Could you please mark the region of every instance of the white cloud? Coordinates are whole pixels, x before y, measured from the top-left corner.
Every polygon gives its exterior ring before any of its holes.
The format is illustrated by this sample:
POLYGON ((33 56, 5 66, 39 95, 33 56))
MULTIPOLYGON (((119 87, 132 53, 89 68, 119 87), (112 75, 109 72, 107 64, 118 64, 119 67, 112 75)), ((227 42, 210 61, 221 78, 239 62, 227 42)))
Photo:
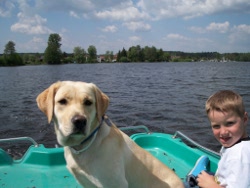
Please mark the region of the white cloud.
POLYGON ((240 44, 245 47, 245 50, 249 50, 250 40, 250 25, 242 24, 241 25, 235 26, 232 28, 231 33, 229 36, 229 42, 232 44, 240 44))
POLYGON ((112 25, 108 26, 107 26, 101 30, 104 32, 109 32, 113 33, 117 32, 118 28, 116 26, 112 25))
POLYGON ((75 18, 80 18, 76 12, 72 11, 71 12, 70 10, 69 15, 75 18))
POLYGON ((14 3, 11 2, 7 0, 2 0, 0 3, 0 17, 6 17, 10 16, 12 11, 15 7, 14 3))
POLYGON ((201 33, 199 34, 204 33, 207 31, 204 29, 204 28, 200 27, 193 26, 188 29, 196 33, 201 33))
POLYGON ((169 33, 165 39, 168 38, 168 39, 181 40, 188 40, 190 39, 182 35, 178 34, 171 33, 170 35, 169 33))
POLYGON ((127 27, 129 30, 136 31, 149 31, 151 28, 152 27, 148 24, 141 22, 127 22, 122 24, 127 27))
POLYGON ((208 38, 198 37, 197 36, 193 37, 187 37, 187 36, 175 33, 171 33, 164 37, 163 40, 162 40, 158 43, 161 44, 163 49, 166 50, 175 51, 194 52, 211 51, 215 51, 219 49, 221 44, 219 44, 208 38))
POLYGON ((217 31, 221 33, 226 33, 229 29, 230 24, 229 23, 227 20, 226 22, 222 23, 216 23, 214 22, 210 24, 210 25, 206 27, 206 30, 211 31, 217 31))
POLYGON ((19 21, 11 26, 11 31, 16 32, 24 33, 29 34, 47 34, 52 32, 50 29, 43 25, 47 22, 47 19, 43 18, 37 14, 32 17, 26 16, 24 13, 20 12, 19 14, 18 12, 18 17, 19 21))
MULTIPOLYGON (((62 34, 62 48, 72 48, 77 45, 93 43, 99 44, 100 39, 96 37, 103 33, 107 39, 103 40, 110 44, 111 49, 116 45, 118 50, 123 46, 128 48, 132 44, 137 42, 141 45, 157 45, 162 42, 162 46, 170 48, 176 44, 175 49, 198 49, 198 44, 201 49, 214 49, 214 47, 225 49, 226 46, 241 46, 242 43, 249 43, 250 39, 250 26, 248 21, 246 12, 250 13, 250 4, 249 0, 161 0, 154 1, 148 0, 112 0, 104 1, 82 0, 67 0, 53 1, 41 0, 37 1, 25 0, 0 0, 0 18, 5 19, 1 23, 11 25, 11 31, 27 34, 31 34, 29 36, 19 35, 12 35, 14 39, 23 36, 22 41, 23 45, 28 40, 34 45, 41 46, 39 40, 48 36, 40 34, 48 34, 55 31, 62 34), (54 22, 59 18, 66 22, 62 25, 54 22), (193 36, 191 31, 205 35, 197 35, 193 36), (137 31, 152 31, 153 32, 143 33, 137 33, 137 31), (192 20, 179 20, 182 19, 191 19, 199 16, 200 18, 192 20), (66 23, 67 20, 74 21, 70 24, 66 23), (105 32, 115 33, 107 36, 105 32), (207 19, 206 15, 214 15, 207 19), (20 12, 17 18, 14 17, 18 12, 20 12), (208 22, 212 17, 215 20, 208 22), (80 35, 83 41, 78 40, 80 35), (184 30, 189 26, 189 31, 184 30), (165 35, 165 41, 161 39, 165 35), (240 16, 245 15, 245 19, 240 16), (220 21, 225 18, 228 20, 220 21), (122 25, 123 30, 119 29, 122 25), (198 41, 199 36, 202 40, 198 41), (80 18, 78 20, 71 18, 80 18), (231 24, 237 24, 235 27, 231 24), (90 37, 91 33, 94 37, 90 37), (122 39, 121 43, 118 39, 122 39), (7 16, 11 18, 4 18, 7 16)), ((3 34, 2 38, 7 38, 7 27, 3 34)), ((249 51, 249 45, 244 45, 245 49, 249 51)), ((109 47, 103 46, 103 50, 109 47)))
MULTIPOLYGON (((214 44, 214 49, 218 49, 223 48, 223 50, 230 51, 234 51, 231 49, 235 48, 239 51, 249 51, 250 39, 250 25, 245 24, 237 25, 236 25, 232 27, 228 21, 227 21, 223 23, 216 23, 214 22, 205 27, 190 27, 189 29, 194 32, 201 34, 206 33, 215 32, 223 34, 227 34, 223 36, 225 36, 227 40, 223 43, 227 46, 222 46, 220 43, 219 45, 217 40, 212 41, 214 40, 211 38, 207 40, 209 41, 204 43, 208 44, 214 44)), ((198 45, 199 41, 197 41, 198 45)), ((212 48, 212 46, 209 47, 212 48)))
POLYGON ((132 36, 128 38, 130 39, 129 40, 134 42, 141 41, 141 38, 138 36, 132 36))
POLYGON ((239 32, 247 34, 250 34, 250 25, 242 24, 241 25, 235 26, 233 27, 233 31, 239 32))
POLYGON ((137 4, 143 11, 148 12, 150 13, 151 17, 152 18, 158 20, 158 19, 176 17, 183 17, 184 19, 188 19, 205 15, 213 14, 215 13, 228 11, 233 12, 237 12, 242 13, 242 10, 246 12, 249 12, 250 6, 249 0, 208 0, 178 0, 180 1, 172 0, 158 0, 157 2, 149 0, 140 0, 137 4))
MULTIPOLYGON (((71 11, 78 15, 83 15, 94 16, 100 19, 106 19, 127 21, 146 20, 157 20, 166 18, 177 17, 181 17, 185 19, 188 19, 200 16, 208 15, 221 12, 235 12, 237 13, 248 12, 249 14, 250 6, 249 0, 181 0, 159 0, 155 1, 149 0, 138 0, 134 1, 130 0, 116 0, 102 1, 80 0, 72 0, 70 1, 66 0, 54 1, 40 0, 34 2, 36 10, 37 11, 40 9, 46 10, 71 11)), ((27 0, 19 0, 18 2, 24 7, 27 0)))
POLYGON ((35 2, 34 3, 37 10, 48 10, 46 11, 54 10, 66 12, 73 11, 78 14, 85 12, 88 12, 95 9, 95 7, 94 2, 93 2, 90 0, 75 0, 67 1, 69 0, 52 1, 44 0, 40 0, 35 2))
POLYGON ((67 33, 69 31, 65 28, 62 28, 60 32, 61 33, 67 33))
POLYGON ((100 19, 109 19, 114 20, 131 21, 140 20, 144 19, 149 18, 148 14, 144 12, 140 12, 136 7, 130 6, 129 7, 125 7, 117 8, 115 7, 110 10, 97 11, 95 12, 95 16, 100 19))
POLYGON ((38 37, 33 37, 32 42, 35 43, 43 43, 44 41, 42 38, 38 37))
POLYGON ((43 52, 47 45, 47 41, 46 43, 45 39, 38 37, 34 37, 32 38, 26 42, 20 42, 22 41, 17 42, 17 51, 20 52, 43 52), (41 50, 42 48, 42 51, 41 50))
MULTIPOLYGON (((88 17, 94 16, 100 19, 106 19, 127 21, 150 20, 155 20, 174 17, 182 17, 185 19, 189 19, 194 17, 207 15, 225 11, 230 12, 235 12, 239 13, 246 12, 250 13, 250 5, 249 0, 178 0, 180 1, 172 0, 160 0, 156 1, 148 0, 138 0, 134 1, 130 0, 116 0, 102 1, 80 0, 75 0, 67 1, 69 0, 51 1, 44 0, 34 1, 33 0, 32 4, 30 0, 16 0, 20 10, 21 11, 26 13, 31 12, 38 15, 39 11, 49 11, 53 10, 66 12, 70 12, 70 16, 78 17, 80 15, 84 15, 88 17)), ((4 8, 0 8, 0 16, 8 14, 8 11, 3 11, 6 7, 9 11, 13 9, 14 5, 11 1, 5 0, 1 0, 0 5, 4 7, 4 8)))
POLYGON ((199 33, 201 34, 202 33, 212 32, 227 33, 230 29, 230 23, 227 21, 223 23, 217 23, 213 22, 211 23, 207 26, 205 28, 193 26, 188 29, 194 32, 199 33))

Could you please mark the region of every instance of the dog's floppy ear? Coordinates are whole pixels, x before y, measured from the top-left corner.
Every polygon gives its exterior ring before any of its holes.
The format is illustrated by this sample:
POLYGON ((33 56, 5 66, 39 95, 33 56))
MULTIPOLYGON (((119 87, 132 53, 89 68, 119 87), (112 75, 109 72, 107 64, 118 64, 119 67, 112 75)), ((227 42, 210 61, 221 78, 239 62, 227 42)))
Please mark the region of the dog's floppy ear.
POLYGON ((47 116, 49 124, 51 122, 53 115, 54 103, 54 99, 56 92, 59 87, 61 83, 62 82, 57 82, 53 84, 48 88, 38 95, 36 99, 37 103, 38 106, 41 111, 47 116))
POLYGON ((109 97, 100 90, 97 86, 93 84, 95 89, 96 102, 97 116, 100 123, 101 121, 101 120, 105 113, 108 107, 109 103, 109 97))

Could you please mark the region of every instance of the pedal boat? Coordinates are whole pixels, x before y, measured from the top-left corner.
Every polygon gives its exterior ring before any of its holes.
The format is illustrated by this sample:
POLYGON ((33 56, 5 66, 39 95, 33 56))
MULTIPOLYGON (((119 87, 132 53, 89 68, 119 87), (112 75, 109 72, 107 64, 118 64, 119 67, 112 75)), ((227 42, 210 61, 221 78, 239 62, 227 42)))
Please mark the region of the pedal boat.
MULTIPOLYGON (((32 143, 21 159, 14 160, 7 152, 0 148, 0 188, 14 188, 18 187, 23 188, 79 188, 81 187, 69 172, 66 167, 66 163, 64 157, 64 151, 62 147, 54 148, 46 148, 43 144, 39 144, 30 137, 21 137, 17 138, 0 139, 0 144, 3 142, 13 142, 16 144, 21 141, 29 141, 32 143)), ((170 168, 184 181, 185 181, 188 174, 192 169, 199 158, 204 155, 209 158, 208 170, 211 172, 216 172, 218 162, 220 158, 218 153, 204 147, 191 139, 182 133, 178 131, 174 134, 150 132, 148 128, 144 126, 135 126, 131 127, 120 128, 123 132, 130 131, 136 132, 129 136, 140 146, 152 154, 170 168)))

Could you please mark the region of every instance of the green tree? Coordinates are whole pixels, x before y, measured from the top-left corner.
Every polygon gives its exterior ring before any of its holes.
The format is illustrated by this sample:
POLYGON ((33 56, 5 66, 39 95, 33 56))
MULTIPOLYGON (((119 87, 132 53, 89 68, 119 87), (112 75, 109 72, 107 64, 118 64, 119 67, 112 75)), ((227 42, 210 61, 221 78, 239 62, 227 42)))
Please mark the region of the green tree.
POLYGON ((137 47, 138 57, 138 61, 140 62, 144 62, 144 55, 143 50, 140 46, 140 45, 135 46, 137 47))
POLYGON ((164 52, 163 57, 163 61, 165 61, 169 62, 171 58, 171 56, 168 52, 164 52))
POLYGON ((27 64, 29 63, 29 54, 25 53, 27 54, 23 54, 22 58, 24 63, 27 64))
POLYGON ((149 62, 153 62, 157 61, 157 50, 154 46, 150 47, 146 46, 144 49, 144 54, 145 60, 149 62))
POLYGON ((9 66, 16 66, 23 65, 23 61, 20 55, 16 53, 13 54, 4 56, 4 65, 9 66))
POLYGON ((242 53, 239 59, 239 61, 249 62, 250 60, 250 53, 242 53))
POLYGON ((123 48, 124 49, 120 52, 119 56, 119 60, 117 61, 122 62, 128 62, 127 53, 127 51, 123 48))
POLYGON ((6 55, 10 55, 16 53, 15 47, 15 43, 13 41, 9 41, 5 46, 4 53, 6 55))
POLYGON ((78 46, 79 47, 75 47, 73 51, 74 55, 74 60, 76 63, 80 63, 81 64, 85 62, 86 58, 86 53, 84 49, 78 46))
POLYGON ((5 61, 3 56, 0 56, 0 66, 4 66, 5 65, 5 61))
POLYGON ((69 54, 65 52, 63 52, 62 57, 62 63, 65 64, 69 64, 74 63, 75 59, 74 61, 74 54, 69 54))
POLYGON ((95 46, 91 45, 90 45, 88 49, 89 59, 88 57, 88 62, 89 62, 93 63, 91 62, 97 62, 97 51, 95 46))
POLYGON ((117 54, 117 62, 120 62, 121 55, 121 51, 119 50, 117 54))
POLYGON ((161 62, 164 61, 165 61, 164 58, 164 53, 162 49, 158 49, 160 50, 157 50, 157 61, 161 62))
POLYGON ((122 56, 120 57, 127 57, 127 52, 124 47, 123 50, 122 50, 120 55, 122 56))
POLYGON ((34 54, 30 54, 29 57, 29 62, 33 64, 36 62, 36 56, 34 54))
POLYGON ((23 65, 23 61, 20 55, 16 53, 15 47, 15 43, 12 41, 10 41, 5 45, 4 54, 3 60, 1 64, 8 66, 14 66, 23 65))
POLYGON ((53 33, 55 34, 50 34, 48 41, 48 45, 45 51, 44 55, 44 59, 45 63, 52 64, 60 64, 61 62, 62 52, 60 48, 61 46, 60 41, 61 43, 61 38, 59 34, 53 33))
POLYGON ((128 59, 132 62, 137 62, 138 60, 138 54, 137 47, 133 46, 129 48, 127 55, 128 59))
POLYGON ((136 45, 138 46, 134 46, 130 47, 127 53, 127 55, 128 59, 132 62, 143 62, 144 60, 143 49, 141 49, 140 45, 136 45))

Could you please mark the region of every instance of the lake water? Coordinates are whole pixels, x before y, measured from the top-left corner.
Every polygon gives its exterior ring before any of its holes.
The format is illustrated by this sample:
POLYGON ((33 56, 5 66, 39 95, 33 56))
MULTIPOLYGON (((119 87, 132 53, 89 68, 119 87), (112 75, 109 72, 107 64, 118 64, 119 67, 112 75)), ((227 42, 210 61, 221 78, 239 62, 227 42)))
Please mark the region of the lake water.
MULTIPOLYGON (((210 95, 219 90, 224 89, 228 89, 235 90, 243 96, 245 102, 246 110, 250 112, 250 63, 236 62, 219 63, 207 62, 202 62, 198 63, 126 63, 104 64, 89 64, 51 65, 12 67, 0 67, 0 133, 0 138, 28 136, 34 138, 38 143, 42 143, 48 147, 54 147, 57 143, 52 124, 49 125, 45 116, 38 108, 36 104, 36 98, 38 94, 55 82, 59 80, 67 80, 91 82, 95 83, 100 89, 110 97, 110 105, 108 109, 107 114, 119 127, 141 125, 145 125, 152 131, 168 133, 173 133, 178 130, 181 131, 196 141, 205 146, 214 150, 218 151, 220 146, 213 136, 204 109, 205 102, 210 95)), ((10 146, 6 144, 0 145, 14 155, 22 151, 24 147, 18 145, 10 146)))

